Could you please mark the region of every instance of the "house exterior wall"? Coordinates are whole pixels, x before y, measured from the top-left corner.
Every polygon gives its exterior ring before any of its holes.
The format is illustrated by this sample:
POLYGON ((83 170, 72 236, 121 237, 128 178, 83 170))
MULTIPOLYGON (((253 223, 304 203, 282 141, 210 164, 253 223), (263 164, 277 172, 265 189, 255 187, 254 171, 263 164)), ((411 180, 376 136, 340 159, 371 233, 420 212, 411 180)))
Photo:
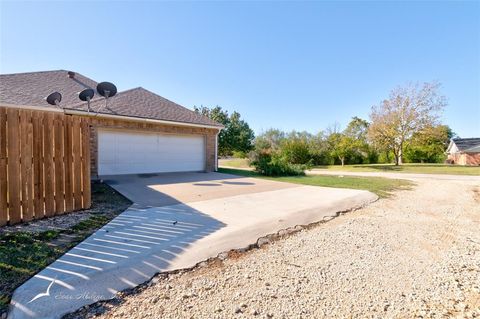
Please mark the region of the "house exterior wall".
POLYGON ((144 131, 171 134, 201 135, 205 137, 206 159, 206 164, 205 171, 209 172, 215 170, 216 166, 215 150, 216 136, 219 130, 210 128, 193 127, 169 125, 132 121, 113 119, 109 119, 98 117, 85 117, 88 118, 91 126, 90 133, 91 168, 92 179, 98 178, 98 129, 104 128, 117 129, 128 129, 138 131, 144 131))
POLYGON ((453 164, 461 165, 465 165, 464 163, 464 159, 462 155, 464 154, 457 152, 455 153, 450 153, 447 158, 448 162, 449 162, 453 164))
POLYGON ((480 153, 465 153, 465 161, 466 165, 474 165, 476 166, 480 165, 480 153))
POLYGON ((455 163, 455 154, 449 153, 448 152, 447 159, 447 163, 455 163))
POLYGON ((448 160, 452 162, 453 164, 462 165, 472 165, 476 166, 480 165, 480 153, 462 153, 458 152, 453 154, 448 154, 448 160))

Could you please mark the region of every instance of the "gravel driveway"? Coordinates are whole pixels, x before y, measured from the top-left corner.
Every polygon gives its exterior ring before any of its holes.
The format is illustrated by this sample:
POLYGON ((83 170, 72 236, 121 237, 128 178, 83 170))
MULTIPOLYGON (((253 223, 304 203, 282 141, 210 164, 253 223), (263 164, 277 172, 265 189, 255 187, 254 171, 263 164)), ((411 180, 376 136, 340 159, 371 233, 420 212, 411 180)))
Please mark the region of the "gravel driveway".
POLYGON ((480 186, 477 182, 428 180, 421 179, 414 190, 398 192, 394 197, 381 200, 365 208, 296 234, 217 265, 170 276, 166 279, 158 278, 142 291, 125 297, 118 306, 107 305, 101 318, 282 318, 316 318, 323 317, 352 318, 472 317, 480 317, 480 186))

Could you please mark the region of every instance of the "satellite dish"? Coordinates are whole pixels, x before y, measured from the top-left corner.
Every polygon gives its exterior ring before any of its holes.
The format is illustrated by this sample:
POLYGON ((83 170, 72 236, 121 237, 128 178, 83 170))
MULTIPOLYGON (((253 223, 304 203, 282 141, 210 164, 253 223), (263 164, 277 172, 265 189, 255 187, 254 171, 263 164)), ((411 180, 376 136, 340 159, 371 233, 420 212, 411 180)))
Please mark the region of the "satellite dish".
POLYGON ((88 101, 89 102, 93 97, 95 93, 93 89, 85 89, 79 93, 79 96, 80 100, 84 101, 88 101))
POLYGON ((62 95, 58 92, 54 92, 52 93, 46 97, 46 101, 51 105, 59 106, 59 102, 60 103, 62 99, 62 95))
POLYGON ((117 94, 117 89, 115 85, 109 82, 102 82, 97 85, 97 89, 98 93, 106 98, 108 98, 112 97, 117 94))
POLYGON ((85 89, 79 93, 79 96, 80 100, 85 101, 87 101, 87 111, 90 112, 90 101, 93 97, 95 93, 93 89, 85 89))

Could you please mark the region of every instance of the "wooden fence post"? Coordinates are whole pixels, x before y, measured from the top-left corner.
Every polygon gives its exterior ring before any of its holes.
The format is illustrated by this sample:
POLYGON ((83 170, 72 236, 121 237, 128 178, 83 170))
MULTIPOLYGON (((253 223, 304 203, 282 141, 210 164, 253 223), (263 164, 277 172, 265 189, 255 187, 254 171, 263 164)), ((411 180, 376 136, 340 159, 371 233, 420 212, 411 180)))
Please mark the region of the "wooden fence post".
POLYGON ((8 186, 9 208, 9 222, 12 224, 17 223, 21 221, 21 194, 20 171, 20 142, 18 138, 20 134, 19 129, 19 112, 15 109, 7 109, 7 130, 8 164, 8 186))

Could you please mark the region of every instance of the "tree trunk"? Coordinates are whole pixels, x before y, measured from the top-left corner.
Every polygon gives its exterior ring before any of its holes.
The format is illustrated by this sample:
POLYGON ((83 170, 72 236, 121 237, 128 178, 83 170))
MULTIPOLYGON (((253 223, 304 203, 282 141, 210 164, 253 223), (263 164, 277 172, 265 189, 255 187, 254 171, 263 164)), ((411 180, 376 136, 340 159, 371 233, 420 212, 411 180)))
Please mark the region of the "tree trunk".
POLYGON ((344 165, 345 158, 343 156, 341 159, 340 157, 342 168, 344 165))
POLYGON ((397 167, 399 164, 399 158, 397 150, 394 147, 392 150, 394 157, 394 163, 397 167))
POLYGON ((394 155, 394 162, 397 167, 399 164, 399 157, 395 152, 394 155))
POLYGON ((398 149, 395 149, 394 147, 393 151, 394 155, 395 163, 396 166, 404 164, 403 163, 402 157, 403 151, 403 145, 399 145, 398 149))
POLYGON ((403 163, 403 144, 401 144, 399 149, 398 156, 398 165, 402 165, 403 163))

